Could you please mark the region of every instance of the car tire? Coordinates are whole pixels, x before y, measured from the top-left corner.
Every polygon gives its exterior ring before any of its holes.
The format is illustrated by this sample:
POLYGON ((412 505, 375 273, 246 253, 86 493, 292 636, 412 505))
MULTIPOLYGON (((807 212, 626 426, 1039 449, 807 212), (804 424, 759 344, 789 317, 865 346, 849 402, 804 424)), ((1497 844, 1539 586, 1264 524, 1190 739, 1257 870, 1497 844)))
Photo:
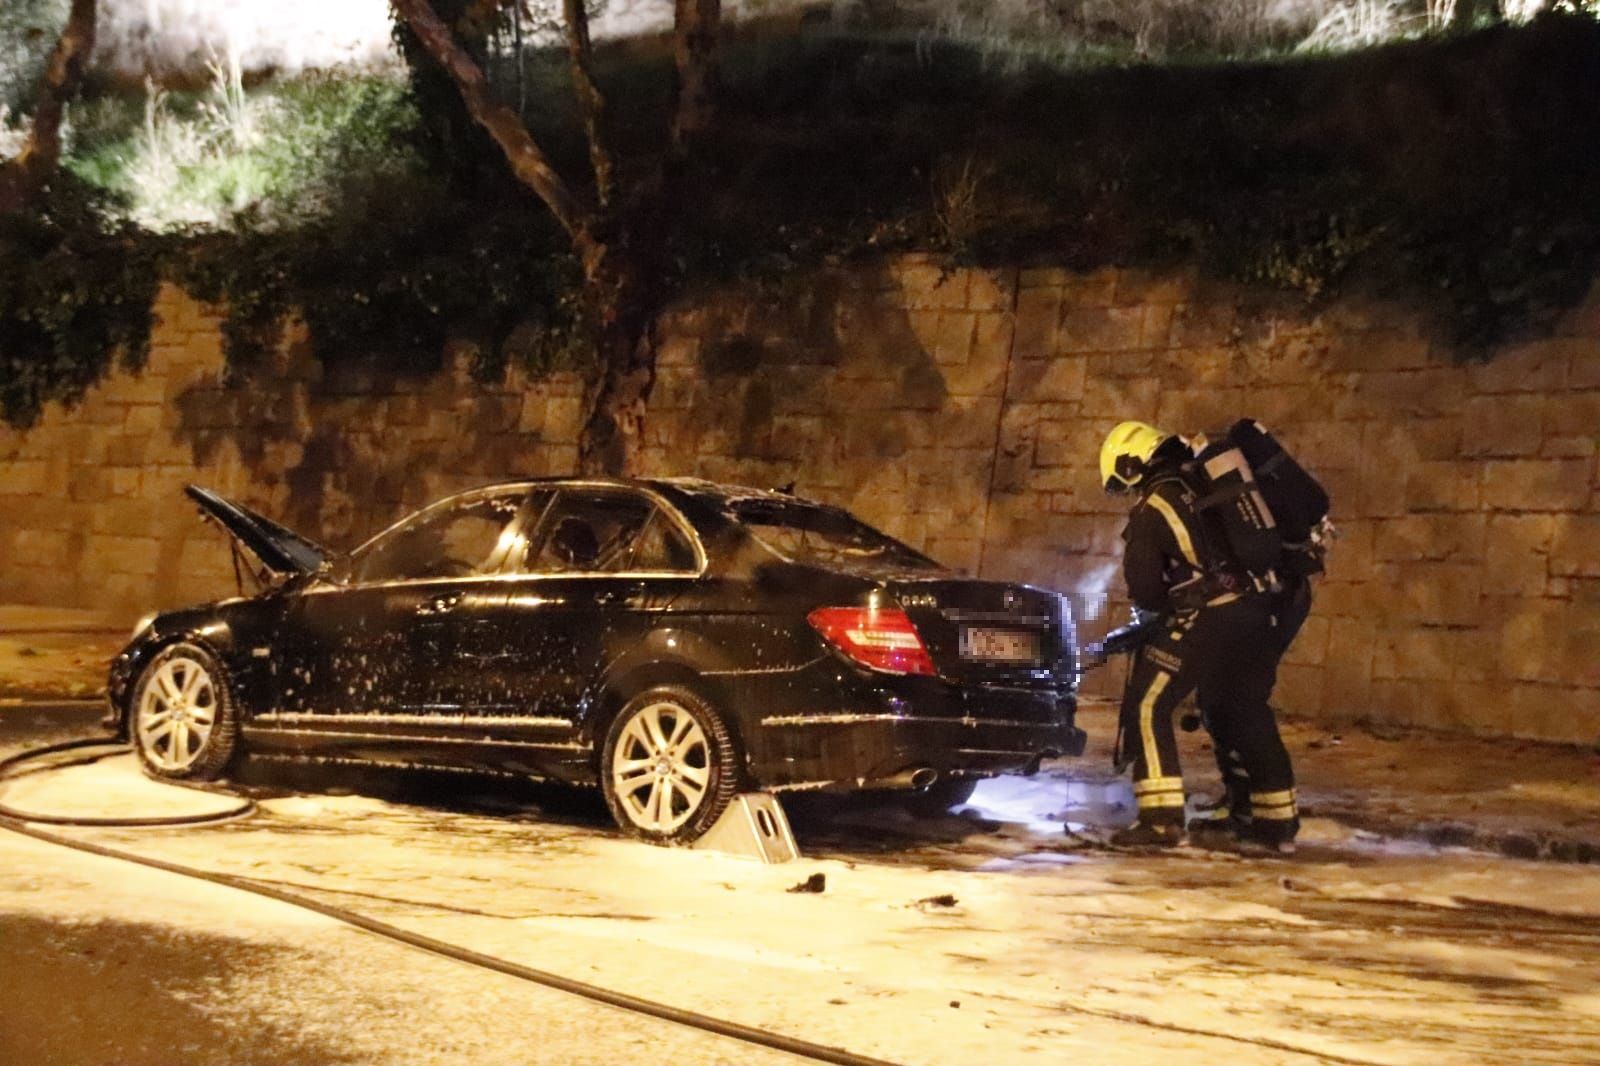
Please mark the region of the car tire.
POLYGON ((706 832, 725 811, 740 786, 740 750, 723 718, 706 700, 685 686, 671 685, 651 688, 632 697, 610 723, 601 746, 600 777, 605 800, 617 824, 631 835, 658 844, 688 844, 706 832))
POLYGON ((238 717, 221 664, 211 652, 193 643, 178 643, 161 650, 147 664, 134 687, 129 707, 129 737, 144 767, 155 776, 172 779, 205 780, 218 778, 233 760, 239 745, 238 717))
POLYGON ((966 803, 973 794, 978 782, 977 778, 952 778, 937 781, 926 789, 921 791, 901 794, 899 803, 911 814, 918 817, 938 817, 948 813, 951 808, 966 803))

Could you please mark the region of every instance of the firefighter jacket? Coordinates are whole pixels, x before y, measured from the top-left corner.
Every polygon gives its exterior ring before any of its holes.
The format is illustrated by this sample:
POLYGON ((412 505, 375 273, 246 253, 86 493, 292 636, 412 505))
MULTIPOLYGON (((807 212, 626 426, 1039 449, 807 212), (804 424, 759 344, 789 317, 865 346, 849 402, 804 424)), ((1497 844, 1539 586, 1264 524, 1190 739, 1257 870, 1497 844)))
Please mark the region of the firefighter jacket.
POLYGON ((1198 497, 1175 464, 1152 471, 1124 531, 1124 573, 1130 597, 1138 609, 1168 615, 1232 601, 1240 584, 1227 560, 1214 549, 1217 538, 1194 507, 1198 497))

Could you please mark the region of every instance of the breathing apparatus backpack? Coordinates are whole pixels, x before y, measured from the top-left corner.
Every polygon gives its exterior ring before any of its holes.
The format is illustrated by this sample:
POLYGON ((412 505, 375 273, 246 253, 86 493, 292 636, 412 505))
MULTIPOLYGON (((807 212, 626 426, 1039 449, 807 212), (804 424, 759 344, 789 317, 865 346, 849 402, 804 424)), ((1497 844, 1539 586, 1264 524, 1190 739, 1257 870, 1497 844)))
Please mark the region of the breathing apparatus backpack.
POLYGON ((1195 508, 1221 530, 1225 545, 1239 566, 1259 582, 1270 583, 1274 574, 1308 576, 1322 571, 1325 551, 1321 536, 1331 503, 1324 487, 1293 458, 1275 437, 1253 419, 1242 419, 1199 452, 1193 464, 1205 486, 1195 508))

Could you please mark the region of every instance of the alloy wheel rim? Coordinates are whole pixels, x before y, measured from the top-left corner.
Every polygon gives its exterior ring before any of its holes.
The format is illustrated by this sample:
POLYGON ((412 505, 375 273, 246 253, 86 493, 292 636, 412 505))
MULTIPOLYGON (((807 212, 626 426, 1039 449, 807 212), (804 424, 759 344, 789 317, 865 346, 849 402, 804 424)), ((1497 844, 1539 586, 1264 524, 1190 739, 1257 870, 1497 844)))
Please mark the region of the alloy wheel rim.
POLYGON ((181 772, 193 765, 204 749, 215 727, 218 707, 216 686, 207 669, 194 659, 179 656, 168 660, 158 666, 141 693, 136 722, 136 730, 141 750, 158 769, 181 772))
POLYGON ((650 704, 634 715, 620 731, 613 750, 611 781, 625 813, 634 826, 653 832, 669 833, 684 825, 700 808, 710 785, 710 746, 705 732, 687 709, 672 702, 650 704))

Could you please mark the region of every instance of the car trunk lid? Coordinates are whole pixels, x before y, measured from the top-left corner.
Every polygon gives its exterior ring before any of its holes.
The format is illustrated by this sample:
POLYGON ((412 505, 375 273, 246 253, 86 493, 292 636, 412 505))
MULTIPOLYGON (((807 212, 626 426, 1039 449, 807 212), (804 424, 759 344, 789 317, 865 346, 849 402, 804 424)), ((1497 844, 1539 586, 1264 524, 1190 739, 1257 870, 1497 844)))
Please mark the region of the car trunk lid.
POLYGON ((943 577, 918 578, 906 577, 884 582, 916 626, 941 676, 962 681, 1032 687, 1055 686, 1074 677, 1075 653, 1070 614, 1061 596, 1029 585, 943 577))
POLYGON ((289 576, 315 573, 324 567, 332 557, 330 552, 314 542, 247 508, 228 500, 205 488, 191 484, 185 487, 185 494, 198 505, 203 515, 217 523, 241 546, 247 549, 268 568, 276 573, 289 576))

